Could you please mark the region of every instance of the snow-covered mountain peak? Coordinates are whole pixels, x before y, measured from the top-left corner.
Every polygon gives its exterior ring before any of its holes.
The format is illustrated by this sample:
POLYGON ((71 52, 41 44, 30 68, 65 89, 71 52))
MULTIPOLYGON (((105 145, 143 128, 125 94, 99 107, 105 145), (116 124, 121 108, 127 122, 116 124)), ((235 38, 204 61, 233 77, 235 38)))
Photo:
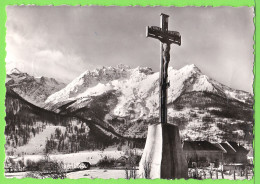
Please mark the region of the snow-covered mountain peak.
POLYGON ((127 65, 123 64, 118 64, 116 67, 116 68, 121 69, 125 69, 126 70, 131 69, 131 67, 127 65))
POLYGON ((154 73, 151 68, 147 67, 141 67, 137 66, 139 67, 132 69, 131 70, 129 78, 130 79, 137 82, 138 81, 140 81, 144 79, 149 75, 150 75, 154 73))
POLYGON ((180 71, 181 72, 188 74, 186 73, 192 73, 190 72, 195 73, 201 73, 200 69, 194 64, 189 64, 191 65, 187 65, 181 68, 180 71))
POLYGON ((149 75, 154 73, 151 68, 147 67, 142 67, 138 66, 137 68, 132 69, 132 71, 142 73, 149 75))
POLYGON ((63 88, 66 84, 59 82, 52 78, 44 77, 35 77, 28 74, 22 72, 17 69, 14 69, 11 74, 7 74, 6 81, 6 86, 11 88, 11 89, 17 93, 22 97, 31 103, 38 106, 42 106, 47 97, 52 94, 63 88))
POLYGON ((211 83, 209 78, 205 75, 199 75, 197 79, 192 86, 190 90, 191 91, 204 91, 217 93, 217 90, 213 84, 211 83))
POLYGON ((59 85, 60 84, 56 79, 42 76, 40 77, 35 77, 35 80, 40 83, 43 84, 55 85, 59 85))
POLYGON ((104 67, 100 68, 90 71, 88 70, 84 72, 78 77, 76 78, 63 89, 56 93, 52 95, 47 99, 45 103, 55 103, 72 98, 77 97, 82 97, 82 94, 95 94, 91 92, 95 89, 101 89, 98 87, 99 88, 93 88, 94 87, 97 85, 102 86, 107 83, 111 82, 115 80, 123 80, 130 79, 134 81, 139 81, 143 80, 146 76, 151 74, 153 73, 151 68, 145 67, 138 67, 133 69, 128 66, 120 64, 115 67, 108 66, 110 67, 104 67), (89 92, 88 88, 92 88, 91 90, 89 92))
POLYGON ((18 74, 22 73, 19 69, 15 68, 14 68, 8 73, 11 74, 18 74))

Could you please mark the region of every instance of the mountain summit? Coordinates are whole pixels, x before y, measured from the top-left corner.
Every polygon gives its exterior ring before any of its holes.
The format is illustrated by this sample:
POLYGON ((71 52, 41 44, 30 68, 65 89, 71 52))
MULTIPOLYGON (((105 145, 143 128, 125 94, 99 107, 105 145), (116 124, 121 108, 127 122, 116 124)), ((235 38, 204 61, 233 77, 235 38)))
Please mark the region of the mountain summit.
POLYGON ((64 85, 66 84, 56 81, 55 79, 46 77, 34 77, 26 73, 21 72, 21 71, 16 68, 11 70, 9 74, 7 74, 6 81, 6 86, 13 90, 29 102, 40 107, 43 106, 44 102, 47 98, 50 95, 66 86, 64 85))
MULTIPOLYGON (((92 96, 97 96, 112 90, 116 90, 120 94, 119 103, 114 112, 120 116, 125 116, 127 113, 123 111, 122 107, 128 107, 127 103, 133 100, 138 101, 142 101, 143 107, 150 112, 145 113, 153 112, 158 108, 159 86, 159 72, 154 73, 151 68, 145 67, 129 68, 131 67, 115 67, 105 67, 91 71, 88 70, 75 79, 64 88, 48 97, 45 102, 48 109, 52 109, 52 106, 58 103, 62 103, 67 101, 78 100, 84 98, 89 98, 92 96)), ((249 93, 238 90, 235 90, 217 82, 203 74, 198 67, 193 64, 192 65, 188 65, 178 70, 169 67, 169 80, 171 84, 168 90, 168 103, 172 102, 185 92, 210 92, 229 99, 235 99, 242 102, 252 103, 252 97, 249 93)))
POLYGON ((18 74, 22 73, 19 69, 15 68, 14 68, 8 73, 13 74, 18 74))

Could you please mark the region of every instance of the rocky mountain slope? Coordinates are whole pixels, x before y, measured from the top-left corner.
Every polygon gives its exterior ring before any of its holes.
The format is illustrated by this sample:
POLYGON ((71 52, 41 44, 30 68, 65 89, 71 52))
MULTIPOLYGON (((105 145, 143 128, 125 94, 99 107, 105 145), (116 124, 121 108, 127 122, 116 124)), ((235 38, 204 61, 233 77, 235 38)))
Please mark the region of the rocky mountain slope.
MULTIPOLYGON (((146 137, 147 123, 158 122, 159 102, 159 72, 153 72, 150 68, 144 67, 131 68, 123 65, 115 67, 105 67, 91 71, 86 71, 61 90, 51 95, 46 99, 44 108, 63 114, 72 115, 93 120, 99 125, 104 127, 121 135, 133 137, 146 137)), ((249 93, 242 91, 233 89, 218 82, 205 75, 194 65, 189 65, 177 70, 169 67, 169 79, 171 84, 168 90, 168 118, 170 123, 179 125, 183 139, 219 141, 231 140, 240 141, 246 144, 251 144, 253 137, 252 133, 253 129, 253 96, 249 93)))
POLYGON ((6 86, 8 87, 17 93, 29 102, 40 107, 43 106, 44 102, 47 98, 49 96, 65 87, 65 84, 58 81, 52 78, 44 77, 35 77, 30 75, 26 73, 24 73, 15 68, 8 74, 7 73, 6 82, 6 86))

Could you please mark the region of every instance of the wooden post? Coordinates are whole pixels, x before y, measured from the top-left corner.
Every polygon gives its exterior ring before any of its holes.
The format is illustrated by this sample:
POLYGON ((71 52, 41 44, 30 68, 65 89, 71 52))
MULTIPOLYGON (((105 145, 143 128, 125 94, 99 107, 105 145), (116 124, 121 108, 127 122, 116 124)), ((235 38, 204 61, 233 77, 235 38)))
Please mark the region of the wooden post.
MULTIPOLYGON (((160 47, 161 53, 160 51, 161 56, 160 69, 160 118, 160 122, 163 123, 167 123, 167 89, 166 82, 167 84, 167 79, 164 78, 165 75, 166 74, 164 73, 168 71, 164 71, 164 64, 168 61, 164 61, 163 54, 163 44, 164 43, 160 42, 160 47)), ((160 17, 161 18, 160 21, 162 32, 167 32, 168 30, 168 17, 170 16, 163 14, 161 14, 160 17)))
POLYGON ((210 173, 210 177, 212 180, 212 171, 208 172, 210 173))
POLYGON ((233 179, 236 180, 236 173, 234 169, 233 175, 233 179))
POLYGON ((248 179, 248 172, 246 168, 245 170, 245 174, 247 181, 248 179))
POLYGON ((126 179, 129 179, 128 173, 128 169, 126 168, 125 170, 126 174, 126 179))
POLYGON ((216 179, 218 179, 218 171, 216 169, 216 179))
POLYGON ((223 170, 221 171, 222 179, 224 179, 224 174, 223 170))

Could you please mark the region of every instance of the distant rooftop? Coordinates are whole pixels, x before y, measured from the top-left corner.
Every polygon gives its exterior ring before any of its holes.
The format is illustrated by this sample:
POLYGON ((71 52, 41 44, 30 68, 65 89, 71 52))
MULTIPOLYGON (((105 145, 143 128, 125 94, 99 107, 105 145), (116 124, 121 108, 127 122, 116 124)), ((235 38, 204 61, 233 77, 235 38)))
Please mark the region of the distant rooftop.
POLYGON ((184 141, 183 150, 188 151, 195 151, 193 150, 200 151, 206 150, 209 151, 221 151, 223 150, 218 147, 207 141, 184 141))
POLYGON ((224 153, 233 154, 239 153, 246 154, 249 152, 249 151, 244 148, 243 146, 239 145, 235 142, 231 142, 217 143, 211 143, 207 141, 184 141, 183 150, 186 151, 223 151, 224 153))

